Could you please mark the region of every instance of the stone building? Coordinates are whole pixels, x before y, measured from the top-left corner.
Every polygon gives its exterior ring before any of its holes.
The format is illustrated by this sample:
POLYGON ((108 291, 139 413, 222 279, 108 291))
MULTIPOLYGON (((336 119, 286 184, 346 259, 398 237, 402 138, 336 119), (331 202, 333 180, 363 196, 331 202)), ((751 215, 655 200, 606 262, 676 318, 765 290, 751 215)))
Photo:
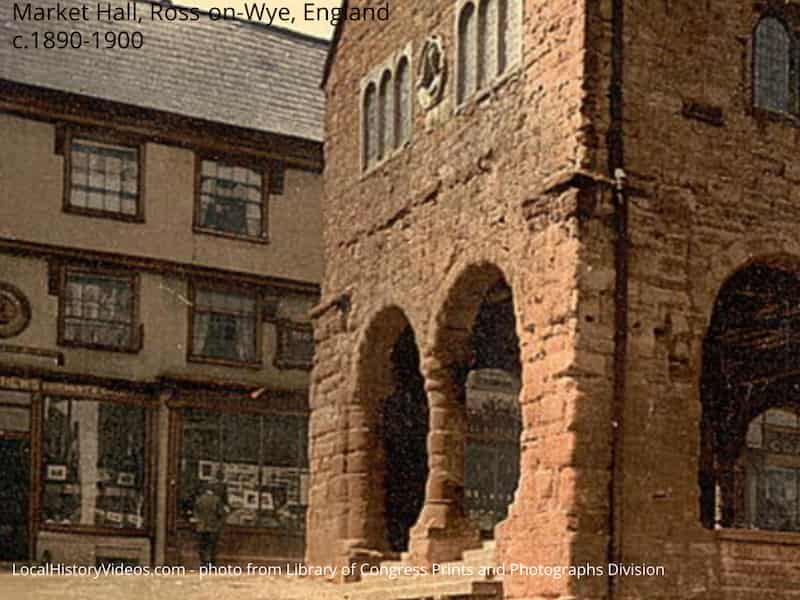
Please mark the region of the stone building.
MULTIPOLYGON (((0 561, 42 560, 70 564, 117 562, 197 565, 191 522, 193 498, 208 484, 225 494, 232 509, 218 549, 221 562, 302 560, 308 475, 307 458, 308 384, 313 343, 308 310, 318 302, 322 266, 320 200, 321 192, 323 95, 319 87, 328 43, 241 21, 153 21, 110 23, 106 28, 117 48, 53 49, 33 46, 42 24, 12 19, 12 3, 2 3, 3 43, 0 48, 0 476, 0 561)), ((94 19, 70 24, 70 30, 88 40, 103 25, 94 19)), ((140 15, 152 4, 136 2, 140 15)))
MULTIPOLYGON (((321 303, 313 312, 317 353, 313 374, 308 562, 377 564, 389 558, 420 566, 456 560, 483 544, 495 566, 600 566, 591 576, 505 573, 502 592, 508 599, 789 599, 800 586, 800 453, 798 355, 800 172, 798 157, 798 2, 746 2, 458 0, 392 2, 389 22, 345 21, 337 28, 324 83, 327 99, 323 217, 326 264, 321 303), (472 381, 498 381, 495 401, 477 400, 472 381), (409 455, 423 468, 405 469, 409 455)), ((349 7, 374 8, 383 2, 353 2, 349 7)))

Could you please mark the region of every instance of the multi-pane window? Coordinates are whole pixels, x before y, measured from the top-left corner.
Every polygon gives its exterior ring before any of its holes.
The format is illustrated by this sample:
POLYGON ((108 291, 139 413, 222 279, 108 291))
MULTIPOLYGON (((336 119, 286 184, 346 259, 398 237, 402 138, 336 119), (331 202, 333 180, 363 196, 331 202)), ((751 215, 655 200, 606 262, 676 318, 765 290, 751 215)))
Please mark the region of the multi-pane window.
POLYGON ((79 526, 140 530, 146 527, 146 409, 140 406, 73 398, 47 397, 44 404, 41 521, 46 526, 79 526))
POLYGON ((196 287, 193 294, 192 319, 192 335, 191 354, 193 358, 212 359, 245 363, 258 363, 258 331, 260 324, 257 294, 213 288, 196 287))
POLYGON ((253 238, 265 238, 267 234, 267 188, 264 169, 207 159, 200 159, 198 204, 196 212, 196 228, 203 230, 232 235, 253 238))
POLYGON ((784 22, 777 17, 770 16, 762 18, 755 30, 754 39, 754 71, 753 75, 754 103, 758 107, 778 112, 795 112, 797 108, 797 78, 795 61, 796 43, 794 37, 784 22))
POLYGON ((397 61, 379 70, 375 79, 367 82, 362 99, 362 143, 363 169, 367 170, 390 156, 399 149, 411 138, 411 85, 408 57, 402 54, 397 61))
POLYGON ((280 368, 287 368, 310 369, 313 361, 314 349, 313 331, 310 325, 285 321, 278 324, 278 345, 275 363, 280 368))
POLYGON ((131 350, 138 347, 139 339, 136 321, 136 276, 111 274, 99 271, 63 269, 63 285, 61 297, 60 343, 116 350, 131 350))
POLYGON ((302 535, 305 528, 305 516, 308 499, 308 419, 305 415, 283 414, 268 415, 227 413, 222 414, 198 409, 188 409, 182 413, 183 428, 178 501, 180 517, 190 518, 194 500, 207 486, 211 486, 223 496, 231 510, 225 519, 228 525, 283 529, 287 535, 302 535))
POLYGON ((507 71, 509 67, 519 61, 521 30, 522 4, 520 0, 469 0, 464 2, 459 12, 457 25, 458 39, 457 100, 460 105, 472 95, 490 85, 507 71))
POLYGON ((65 199, 66 209, 81 212, 134 219, 141 216, 139 184, 140 180, 139 147, 107 143, 79 137, 70 137, 68 149, 68 192, 65 199))

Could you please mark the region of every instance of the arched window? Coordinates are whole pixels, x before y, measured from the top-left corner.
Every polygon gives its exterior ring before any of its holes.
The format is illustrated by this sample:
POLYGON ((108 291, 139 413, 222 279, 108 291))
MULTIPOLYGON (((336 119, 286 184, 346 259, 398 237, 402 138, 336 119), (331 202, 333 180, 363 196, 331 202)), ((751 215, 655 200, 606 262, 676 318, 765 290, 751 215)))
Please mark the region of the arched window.
POLYGON ((517 58, 519 44, 518 21, 519 17, 517 13, 510 15, 508 8, 508 0, 497 0, 497 10, 498 38, 496 67, 498 75, 502 73, 507 69, 510 64, 516 62, 517 58))
POLYGON ((792 112, 796 93, 792 88, 792 57, 794 42, 790 31, 779 18, 770 16, 762 18, 754 32, 754 60, 753 85, 755 106, 769 110, 781 112, 792 112))
POLYGON ((393 145, 394 134, 393 129, 394 122, 393 115, 393 98, 391 82, 391 74, 388 70, 383 73, 381 78, 379 92, 379 137, 378 160, 385 158, 389 153, 393 145))
POLYGON ((363 132, 362 142, 363 156, 363 169, 367 170, 387 159, 410 138, 412 126, 412 91, 410 54, 411 48, 410 43, 406 48, 396 53, 371 71, 362 84, 365 89, 362 108, 363 132))
POLYGON ((800 414, 797 408, 773 408, 762 413, 750 422, 747 432, 746 447, 740 460, 739 477, 744 482, 739 495, 741 508, 736 525, 767 530, 800 531, 800 414))
POLYGON ((459 47, 458 58, 458 90, 457 97, 460 104, 470 95, 477 90, 477 27, 475 5, 470 2, 465 5, 460 13, 458 27, 458 43, 459 47))
POLYGON ((378 133, 377 94, 375 85, 371 82, 365 91, 363 103, 363 152, 364 168, 368 168, 376 163, 378 158, 378 133))
POLYGON ((497 0, 482 0, 479 7, 478 26, 478 89, 483 88, 499 73, 498 66, 499 35, 498 7, 497 0))
POLYGON ((411 127, 411 83, 408 60, 404 55, 398 63, 395 80, 395 126, 394 130, 395 136, 394 144, 397 149, 409 139, 411 127))
POLYGON ((458 63, 457 102, 460 104, 476 91, 486 88, 512 65, 518 62, 520 57, 520 40, 522 7, 521 0, 482 0, 477 4, 468 1, 463 7, 459 15, 458 28, 458 63))

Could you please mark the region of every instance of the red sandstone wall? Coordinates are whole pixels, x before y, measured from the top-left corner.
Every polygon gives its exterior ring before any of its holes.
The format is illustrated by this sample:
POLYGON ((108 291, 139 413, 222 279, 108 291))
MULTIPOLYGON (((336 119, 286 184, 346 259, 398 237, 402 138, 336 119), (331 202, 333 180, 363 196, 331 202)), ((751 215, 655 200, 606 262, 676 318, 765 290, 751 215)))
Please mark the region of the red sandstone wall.
POLYGON ((797 160, 798 125, 754 116, 750 107, 750 35, 758 14, 753 2, 665 2, 661 0, 626 1, 625 70, 625 123, 626 169, 632 189, 630 231, 631 237, 630 338, 624 434, 624 499, 622 518, 622 560, 665 564, 668 580, 620 580, 620 598, 772 598, 788 598, 797 593, 800 544, 767 537, 759 544, 735 537, 721 541, 720 534, 700 528, 697 482, 700 408, 699 385, 703 339, 717 292, 726 278, 754 259, 787 252, 797 257, 797 225, 800 220, 800 172, 797 160), (725 126, 718 127, 682 115, 687 101, 722 109, 725 126))
MULTIPOLYGON (((492 263, 502 270, 514 293, 523 366, 522 477, 510 517, 499 533, 498 552, 501 560, 538 564, 567 565, 577 561, 603 562, 606 547, 608 464, 607 450, 609 342, 586 342, 586 352, 577 353, 581 278, 597 288, 592 309, 595 326, 609 340, 612 323, 607 287, 608 268, 590 272, 580 266, 588 252, 608 261, 611 246, 588 247, 580 241, 590 215, 608 200, 596 192, 555 185, 577 169, 591 171, 596 140, 587 120, 591 110, 585 78, 585 15, 582 1, 525 2, 523 61, 520 70, 487 97, 456 114, 453 109, 454 1, 411 0, 392 3, 393 18, 389 25, 346 24, 328 83, 326 194, 324 205, 327 267, 323 288, 325 299, 317 320, 318 355, 312 394, 312 479, 308 560, 315 563, 343 560, 349 546, 358 545, 358 515, 367 494, 364 478, 352 474, 362 424, 353 403, 352 385, 359 367, 358 341, 381 308, 396 305, 403 310, 416 333, 432 405, 443 402, 438 375, 450 358, 448 349, 465 337, 464 325, 481 292, 460 278, 470 266, 492 263), (425 115, 417 104, 412 142, 404 151, 365 177, 359 166, 359 81, 370 68, 411 41, 414 60, 429 33, 443 36, 450 74, 444 102, 433 115, 425 115), (324 303, 348 292, 349 311, 324 303)), ((570 580, 509 579, 506 584, 507 597, 522 598, 567 596, 573 592, 570 580)), ((447 446, 448 431, 438 431, 433 410, 434 447, 447 446)), ((606 588, 603 577, 593 582, 598 596, 606 588)), ((595 226, 604 232, 607 220, 595 226)))
MULTIPOLYGON (((346 26, 327 89, 329 99, 325 213, 328 266, 323 290, 328 301, 348 292, 349 311, 330 304, 317 318, 318 360, 314 375, 312 434, 312 485, 308 557, 311 562, 341 561, 359 528, 358 505, 366 494, 364 479, 352 475, 353 443, 358 437, 351 384, 358 369, 358 339, 382 306, 399 305, 414 328, 430 384, 446 355, 435 342, 443 324, 453 322, 451 293, 468 265, 488 261, 500 266, 514 291, 523 364, 523 475, 511 514, 499 534, 499 559, 534 564, 604 564, 608 539, 608 497, 613 369, 614 224, 605 191, 550 187, 560 173, 579 169, 606 174, 612 2, 526 2, 523 69, 488 98, 456 115, 452 109, 454 2, 407 1, 392 4, 393 20, 386 28, 350 23, 346 26), (425 117, 417 105, 412 145, 364 178, 359 167, 359 80, 368 69, 411 41, 415 58, 427 33, 443 35, 452 76, 438 118, 425 117)), ((705 530, 699 524, 697 475, 699 444, 701 346, 717 291, 728 276, 754 258, 784 253, 800 257, 795 225, 800 217, 800 173, 796 161, 797 125, 753 116, 749 108, 749 36, 756 17, 752 2, 625 1, 624 142, 630 197, 630 291, 627 381, 622 425, 617 549, 619 561, 665 566, 665 578, 628 578, 612 581, 616 599, 790 598, 800 558, 800 547, 791 536, 750 538, 705 530), (724 126, 717 127, 683 115, 685 101, 723 110, 724 126)), ((508 598, 608 598, 607 578, 566 581, 514 579, 505 582, 508 598)))

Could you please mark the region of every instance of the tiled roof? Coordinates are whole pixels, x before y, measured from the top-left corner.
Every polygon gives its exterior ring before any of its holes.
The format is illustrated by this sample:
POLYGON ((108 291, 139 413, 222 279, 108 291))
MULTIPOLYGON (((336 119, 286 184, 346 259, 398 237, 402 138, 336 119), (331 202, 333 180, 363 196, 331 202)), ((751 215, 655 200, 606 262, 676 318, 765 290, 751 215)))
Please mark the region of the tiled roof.
MULTIPOLYGON (((30 85, 59 90, 241 127, 319 141, 323 138, 324 95, 320 87, 328 46, 327 42, 260 24, 243 21, 212 21, 203 13, 198 21, 164 22, 150 19, 150 2, 135 0, 141 22, 98 22, 93 14, 90 21, 50 22, 13 21, 13 2, 3 0, 0 4, 0 78, 30 85), (145 43, 141 49, 95 49, 92 43, 80 49, 34 49, 31 35, 45 30, 82 32, 85 41, 95 32, 116 31, 141 31, 145 43), (14 49, 11 42, 15 35, 22 35, 29 49, 14 49)), ((88 5, 94 11, 96 3, 61 0, 62 7, 88 5)), ((38 0, 33 6, 54 7, 59 3, 55 0, 38 0)), ((105 0, 124 8, 128 3, 121 0, 105 0)))

